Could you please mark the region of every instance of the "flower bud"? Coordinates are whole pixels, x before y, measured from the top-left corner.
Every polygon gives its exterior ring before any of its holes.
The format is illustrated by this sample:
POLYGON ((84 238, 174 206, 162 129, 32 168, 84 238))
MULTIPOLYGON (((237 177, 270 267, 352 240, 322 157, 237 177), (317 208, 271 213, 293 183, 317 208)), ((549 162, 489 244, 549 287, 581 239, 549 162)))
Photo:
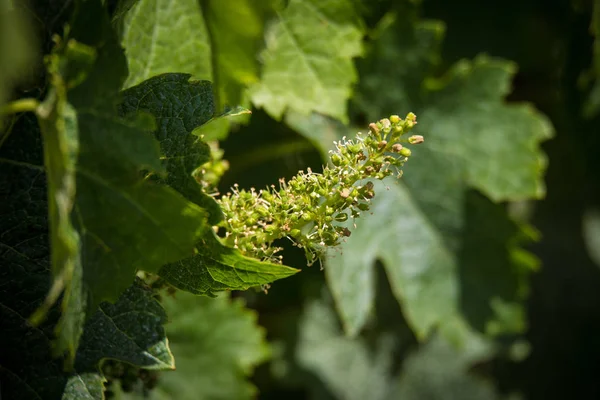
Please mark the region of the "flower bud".
POLYGON ((387 145, 387 141, 385 140, 383 140, 378 143, 378 149, 380 150, 386 147, 387 145))
POLYGON ((389 119, 385 118, 380 121, 384 131, 387 132, 389 132, 391 128, 391 123, 389 119))
POLYGON ((375 134, 377 134, 379 133, 379 129, 377 125, 374 123, 370 123, 369 126, 370 131, 375 134))
POLYGON ((410 144, 419 144, 424 142, 424 139, 422 135, 414 135, 410 137, 409 136, 408 140, 410 144))
POLYGON ((395 143, 392 147, 392 152, 397 153, 399 153, 403 148, 403 146, 399 143, 395 143))
POLYGON ((331 157, 332 164, 335 166, 340 166, 342 161, 342 158, 337 154, 333 154, 331 157))
POLYGON ((401 119, 400 118, 398 115, 393 115, 391 116, 390 116, 389 120, 394 124, 395 124, 399 123, 401 119))
POLYGON ((408 128, 410 128, 414 127, 415 124, 416 126, 416 115, 412 112, 408 114, 406 118, 405 123, 408 128))
POLYGON ((410 157, 411 155, 411 150, 407 148, 402 148, 400 151, 400 155, 404 156, 405 157, 410 157))
POLYGON ((355 154, 361 151, 362 149, 360 144, 356 143, 357 144, 351 144, 347 146, 350 152, 355 154))

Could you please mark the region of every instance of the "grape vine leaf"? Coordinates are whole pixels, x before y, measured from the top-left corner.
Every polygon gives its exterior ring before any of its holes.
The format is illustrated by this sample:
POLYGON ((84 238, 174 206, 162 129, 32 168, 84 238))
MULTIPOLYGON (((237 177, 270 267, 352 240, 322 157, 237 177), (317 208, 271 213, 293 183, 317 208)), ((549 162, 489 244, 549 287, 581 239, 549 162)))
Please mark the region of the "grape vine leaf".
POLYGON ((241 104, 246 105, 248 101, 245 89, 259 80, 259 64, 257 56, 263 45, 264 28, 267 21, 277 8, 277 0, 264 0, 259 2, 248 0, 225 1, 221 0, 205 0, 201 2, 202 12, 205 17, 211 41, 211 54, 213 66, 211 79, 216 88, 217 103, 220 107, 241 104))
MULTIPOLYGON (((375 42, 361 67, 361 78, 355 106, 373 121, 384 115, 413 111, 418 115, 417 131, 426 137, 425 143, 413 149, 413 156, 406 166, 403 181, 377 185, 371 214, 361 217, 347 242, 337 251, 332 251, 327 261, 326 275, 347 333, 355 336, 365 323, 373 305, 375 260, 382 260, 393 290, 417 336, 423 340, 438 325, 455 343, 464 341, 453 327, 462 323, 462 314, 477 329, 497 333, 522 332, 524 328, 523 313, 520 304, 526 294, 524 278, 537 267, 537 261, 520 247, 537 237, 531 229, 509 219, 502 207, 473 192, 471 187, 481 191, 495 201, 537 198, 545 193, 541 178, 546 160, 539 150, 539 143, 550 137, 552 130, 546 119, 526 104, 503 104, 514 69, 512 63, 481 56, 472 61, 460 61, 444 78, 432 79, 424 72, 433 70, 438 49, 439 28, 434 22, 408 19, 389 25, 375 42), (486 238, 486 247, 481 245, 483 227, 498 226, 498 230, 486 238), (421 73, 420 81, 404 71, 402 66, 421 73), (418 43, 426 49, 414 49, 418 43), (467 249, 478 256, 469 256, 467 249), (406 23, 412 30, 407 33, 406 23)), ((314 122, 331 129, 332 125, 321 118, 314 122)), ((343 128, 340 136, 352 133, 343 128)))
POLYGON ((124 14, 124 25, 122 43, 126 53, 129 72, 127 79, 124 84, 125 89, 136 85, 156 75, 169 72, 188 72, 196 79, 212 79, 212 73, 210 40, 208 34, 207 27, 197 0, 140 0, 124 14))
POLYGON ((92 313, 103 300, 114 301, 133 281, 137 268, 155 272, 163 265, 194 254, 196 241, 207 227, 207 212, 168 187, 143 179, 142 170, 163 174, 158 144, 149 132, 155 126, 151 116, 141 114, 128 119, 119 118, 116 107, 120 88, 127 72, 123 54, 113 34, 105 11, 99 1, 88 1, 74 17, 69 38, 62 41, 51 55, 49 65, 52 86, 47 98, 36 112, 44 135, 44 166, 48 174, 48 191, 52 245, 51 249, 54 284, 44 305, 34 316, 36 323, 57 297, 63 292, 63 315, 58 327, 57 353, 68 352, 68 362, 73 360, 85 313, 92 313))
POLYGON ((84 281, 96 292, 89 297, 92 304, 105 300, 113 300, 132 282, 135 270, 157 271, 162 265, 193 254, 195 242, 206 228, 206 212, 168 187, 144 179, 140 174, 142 169, 163 173, 158 144, 151 135, 148 115, 140 114, 134 119, 120 119, 115 106, 119 100, 119 91, 126 74, 126 60, 111 29, 104 9, 95 10, 86 2, 85 15, 74 18, 81 26, 74 25, 73 32, 86 32, 81 36, 90 42, 86 45, 105 43, 98 51, 98 58, 84 82, 69 92, 69 98, 78 113, 80 140, 79 162, 77 166, 77 195, 76 206, 84 250, 84 281), (105 16, 98 37, 87 37, 94 20, 98 20, 98 12, 105 16))
POLYGON ((437 336, 408 356, 403 365, 403 370, 397 379, 391 393, 390 398, 413 400, 442 398, 453 400, 493 400, 502 398, 496 391, 493 383, 476 376, 468 371, 474 363, 485 360, 489 353, 485 349, 474 347, 459 350, 438 336, 437 336))
POLYGON ((106 302, 101 304, 96 312, 86 323, 77 354, 74 375, 69 377, 63 399, 78 399, 82 398, 103 399, 103 384, 105 380, 98 368, 103 359, 111 359, 152 370, 173 370, 175 366, 163 325, 167 322, 167 316, 162 306, 155 298, 154 291, 144 286, 141 281, 137 281, 124 292, 114 304, 106 302))
POLYGON ((299 324, 300 329, 298 343, 296 347, 295 358, 300 366, 315 373, 328 389, 337 398, 351 400, 368 399, 379 400, 388 399, 387 392, 392 382, 392 377, 390 372, 393 362, 393 349, 395 344, 392 337, 383 335, 379 339, 376 351, 372 351, 367 343, 357 338, 350 338, 344 335, 340 327, 334 310, 322 300, 315 300, 305 305, 305 310, 299 324))
POLYGON ((198 253, 192 257, 165 265, 159 272, 160 276, 172 285, 180 289, 196 294, 212 295, 216 292, 226 290, 245 290, 249 288, 271 283, 276 280, 288 277, 300 271, 286 266, 261 261, 243 256, 238 250, 224 246, 215 235, 207 234, 198 244, 198 253))
POLYGON ((43 146, 39 128, 33 115, 27 114, 19 117, 12 133, 0 149, 2 164, 0 172, 0 261, 3 267, 0 273, 0 328, 3 332, 0 343, 3 350, 0 354, 0 394, 7 398, 56 399, 102 399, 103 379, 98 370, 100 359, 113 358, 151 368, 172 368, 172 361, 162 326, 166 319, 164 312, 148 290, 136 283, 121 296, 115 304, 103 303, 95 314, 91 315, 83 330, 73 370, 65 373, 63 357, 55 357, 54 335, 61 316, 61 307, 57 304, 49 310, 45 320, 37 327, 30 325, 27 319, 45 299, 51 284, 50 237, 46 175, 43 165, 43 146))
MULTIPOLYGON (((241 299, 233 300, 226 295, 221 295, 215 299, 184 293, 178 293, 173 297, 165 297, 162 301, 170 319, 167 329, 169 336, 169 344, 177 362, 176 370, 160 374, 157 386, 150 392, 149 399, 214 400, 243 399, 253 399, 257 393, 256 389, 247 379, 255 366, 267 360, 270 356, 270 349, 265 339, 265 331, 257 325, 257 314, 245 308, 241 299)), ((131 394, 122 394, 123 399, 149 398, 135 392, 131 394)))
POLYGON ((261 54, 264 61, 260 81, 250 88, 252 101, 256 106, 264 108, 267 113, 276 119, 280 119, 286 110, 290 109, 306 115, 313 111, 317 111, 344 121, 348 121, 346 103, 351 93, 351 86, 358 78, 352 59, 362 54, 362 46, 363 28, 350 0, 330 0, 326 1, 308 0, 291 0, 283 11, 277 13, 277 20, 266 33, 266 50, 261 54))
MULTIPOLYGON (((209 159, 209 147, 191 132, 198 127, 226 115, 216 115, 211 82, 190 80, 190 74, 169 73, 156 76, 123 92, 123 102, 119 108, 123 115, 141 111, 148 112, 155 116, 157 125, 155 135, 159 141, 164 158, 163 164, 168 173, 167 177, 162 181, 205 209, 210 211, 209 224, 216 224, 223 217, 219 206, 213 199, 202 192, 201 186, 193 175, 194 171, 209 159)), ((197 245, 197 254, 193 256, 164 266, 160 271, 160 275, 178 288, 196 293, 210 294, 217 290, 231 289, 244 290, 250 287, 268 283, 293 274, 298 270, 274 264, 264 263, 244 257, 238 251, 223 246, 210 231, 197 245)))
POLYGON ((335 398, 346 399, 411 399, 444 398, 447 390, 450 398, 493 399, 498 398, 491 384, 478 379, 467 371, 477 362, 485 360, 493 354, 493 348, 480 336, 471 334, 468 343, 458 348, 453 346, 437 334, 423 345, 419 346, 403 361, 400 373, 396 372, 396 364, 393 359, 399 344, 396 334, 380 334, 375 340, 367 341, 365 337, 349 337, 343 333, 334 309, 323 298, 308 303, 301 319, 299 336, 295 356, 296 362, 302 367, 310 371, 320 379, 335 398))
POLYGON ((264 25, 269 15, 273 12, 274 4, 272 0, 257 2, 246 0, 227 1, 221 0, 140 0, 123 15, 123 32, 122 43, 126 50, 130 74, 124 86, 128 88, 154 76, 173 71, 191 74, 194 79, 212 81, 214 85, 218 108, 240 104, 245 104, 244 93, 245 88, 258 80, 258 62, 256 55, 262 45, 264 25))
POLYGON ((142 111, 150 113, 155 117, 157 126, 155 135, 160 144, 163 157, 163 165, 167 172, 167 177, 160 180, 179 192, 189 200, 209 211, 209 223, 215 226, 222 218, 222 211, 213 198, 204 193, 200 184, 193 175, 200 166, 210 160, 210 148, 191 131, 222 116, 216 115, 211 82, 205 81, 190 81, 190 74, 168 73, 153 77, 137 85, 126 90, 122 94, 123 100, 119 107, 121 114, 126 115, 142 111))

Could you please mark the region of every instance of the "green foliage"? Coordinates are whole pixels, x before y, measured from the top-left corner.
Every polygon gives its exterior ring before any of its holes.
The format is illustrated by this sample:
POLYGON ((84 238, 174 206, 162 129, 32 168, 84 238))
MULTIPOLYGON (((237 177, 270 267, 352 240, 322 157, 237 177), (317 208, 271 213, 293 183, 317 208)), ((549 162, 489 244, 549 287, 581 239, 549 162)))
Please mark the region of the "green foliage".
MULTIPOLYGON (((510 91, 524 79, 515 62, 481 53, 468 37, 457 47, 455 18, 478 6, 453 5, 446 22, 420 17, 422 9, 434 16, 438 1, 268 0, 77 0, 34 2, 27 8, 10 0, 0 5, 0 114, 6 127, 0 136, 0 312, 0 394, 8 398, 171 398, 242 399, 257 396, 256 384, 268 396, 282 397, 296 390, 318 399, 374 399, 501 398, 493 384, 473 373, 474 366, 483 375, 502 374, 506 359, 521 360, 529 320, 524 303, 530 293, 531 275, 541 264, 529 249, 541 237, 525 214, 514 211, 546 196, 544 174, 548 163, 539 146, 554 134, 549 119, 510 91), (280 345, 269 368, 254 368, 272 357, 261 323, 280 345), (325 254, 324 273, 293 268, 310 265, 325 254), (22 17, 28 15, 40 36, 37 44, 22 17), (327 166, 305 164, 318 152, 327 166), (233 124, 230 117, 245 114, 245 127, 233 124), (397 167, 407 174, 400 180, 390 179, 397 167), (407 137, 417 114, 417 136, 407 137), (373 120, 368 133, 355 132, 373 120), (228 159, 235 168, 223 176, 228 159), (269 284, 297 274, 295 279, 269 284)), ((544 110, 564 109, 556 125, 566 127, 584 113, 591 125, 596 111, 598 4, 580 2, 578 12, 592 20, 586 43, 592 64, 553 68, 578 76, 581 93, 556 93, 565 103, 540 102, 544 110)), ((577 217, 576 232, 550 243, 583 239, 593 260, 599 217, 592 211, 577 217)), ((522 9, 506 4, 498 20, 517 21, 522 9)), ((510 35, 510 48, 527 49, 510 35)), ((563 145, 554 154, 564 155, 575 150, 563 145)), ((573 147, 598 148, 594 141, 573 147)), ((598 208, 579 199, 588 211, 598 208)))
POLYGON ((116 108, 117 96, 125 72, 123 55, 115 41, 104 42, 103 32, 108 29, 108 18, 98 18, 104 12, 98 3, 96 10, 91 5, 76 16, 71 33, 74 38, 65 39, 52 56, 50 63, 53 87, 46 100, 37 110, 43 135, 59 141, 46 140, 44 144, 45 163, 49 178, 48 197, 49 201, 54 285, 44 308, 49 307, 65 287, 63 319, 59 325, 59 351, 68 350, 72 357, 77 347, 77 340, 85 310, 91 314, 101 301, 114 301, 133 281, 137 268, 155 272, 164 264, 193 254, 196 241, 206 225, 206 212, 183 198, 171 189, 144 179, 140 172, 144 170, 165 173, 159 161, 158 146, 148 132, 154 125, 150 118, 119 119, 116 108), (80 38, 90 45, 102 42, 97 49, 75 41, 80 38), (89 19, 93 21, 84 27, 77 25, 89 19), (88 29, 94 26, 98 36, 93 36, 88 29), (74 161, 76 150, 78 154, 76 167, 74 161))
POLYGON ((376 400, 381 400, 389 398, 389 390, 392 380, 390 372, 393 361, 393 352, 394 338, 390 336, 382 336, 378 338, 377 347, 374 353, 369 349, 369 344, 363 341, 346 337, 339 327, 337 319, 333 309, 329 307, 322 301, 314 301, 307 305, 302 318, 300 336, 296 352, 298 363, 304 368, 314 371, 337 397, 350 400, 368 398, 376 400))
POLYGON ((526 105, 503 105, 513 67, 508 63, 483 57, 476 58, 473 62, 461 61, 444 77, 436 79, 422 75, 420 83, 404 71, 383 67, 401 61, 398 57, 405 53, 419 55, 410 67, 426 72, 438 46, 431 38, 439 31, 433 23, 415 22, 410 37, 418 38, 407 47, 403 34, 407 29, 405 20, 403 30, 390 25, 373 44, 372 53, 362 70, 368 76, 356 104, 369 115, 372 109, 392 109, 398 100, 409 104, 420 113, 419 130, 427 135, 427 146, 417 150, 403 183, 388 182, 389 189, 373 200, 373 216, 368 216, 339 252, 332 251, 325 270, 348 334, 356 335, 366 322, 374 301, 374 262, 382 259, 396 296, 417 336, 424 340, 435 326, 448 327, 450 336, 459 342, 453 327, 464 316, 478 329, 485 331, 497 316, 499 304, 512 307, 514 316, 522 322, 511 322, 511 327, 492 328, 503 333, 522 332, 525 328, 519 304, 527 292, 522 290, 528 275, 537 265, 531 256, 518 248, 533 238, 529 228, 522 228, 509 220, 505 213, 485 199, 468 192, 474 187, 495 200, 519 200, 543 195, 544 190, 541 175, 545 162, 538 143, 551 135, 550 126, 544 117, 526 105), (495 235, 480 236, 487 226, 503 226, 495 235), (396 91, 388 87, 392 80, 397 86, 396 91), (360 99, 376 99, 367 104, 360 99), (413 48, 420 42, 424 48, 413 48))
POLYGON ((394 398, 414 400, 421 399, 437 399, 441 398, 448 399, 483 400, 501 399, 500 395, 496 393, 491 382, 482 379, 469 371, 470 366, 475 362, 484 360, 489 353, 486 349, 473 345, 465 351, 458 351, 446 342, 439 338, 433 338, 430 342, 405 360, 405 373, 398 377, 395 386, 392 390, 394 398))
POLYGON ((276 119, 280 119, 288 108, 306 115, 315 110, 347 122, 346 102, 351 92, 351 84, 356 81, 356 71, 351 59, 361 55, 363 32, 352 2, 348 0, 330 0, 326 1, 306 0, 291 0, 285 9, 277 13, 277 20, 266 33, 266 48, 263 54, 264 64, 260 81, 251 87, 252 100, 256 106, 263 108, 276 119))
POLYGON ((124 86, 128 88, 144 81, 149 78, 163 73, 174 72, 184 72, 189 73, 197 79, 211 79, 211 52, 208 34, 204 18, 196 0, 180 0, 173 2, 166 0, 140 0, 124 15, 123 44, 128 59, 129 74, 124 86))
POLYGON ((263 31, 266 17, 272 12, 271 7, 272 1, 256 2, 245 0, 233 3, 214 0, 198 1, 190 0, 165 1, 161 0, 139 0, 129 11, 121 16, 124 25, 122 42, 127 54, 130 73, 124 87, 130 87, 159 74, 171 72, 183 72, 191 74, 195 79, 209 80, 214 83, 218 106, 243 104, 244 100, 244 88, 258 80, 258 63, 256 56, 262 42, 263 31))
POLYGON ((298 272, 296 269, 281 265, 264 262, 243 256, 238 250, 224 246, 213 234, 207 234, 199 244, 200 251, 197 255, 163 266, 159 272, 160 276, 175 287, 196 294, 212 295, 216 292, 228 289, 235 290, 245 290, 249 288, 267 284, 279 279, 288 277, 298 272))
POLYGON ((484 341, 475 338, 460 350, 437 336, 404 360, 404 373, 396 375, 393 368, 394 360, 394 347, 398 345, 398 338, 388 333, 379 335, 373 344, 362 338, 351 338, 343 334, 333 309, 322 300, 316 300, 307 305, 301 321, 301 329, 299 341, 296 351, 299 365, 317 374, 336 397, 350 400, 367 398, 376 400, 393 399, 438 399, 442 398, 483 400, 499 398, 490 382, 485 382, 467 370, 473 362, 481 361, 492 354, 491 348, 484 341))
MULTIPOLYGON (((174 297, 167 297, 162 300, 170 319, 167 327, 169 334, 169 345, 177 361, 177 370, 160 375, 157 385, 148 398, 153 399, 179 399, 183 400, 222 399, 252 399, 256 393, 256 388, 246 381, 245 377, 251 373, 254 366, 266 360, 270 355, 270 350, 264 338, 264 331, 256 325, 256 314, 245 309, 242 300, 232 300, 227 296, 220 296, 216 298, 198 297, 184 293, 179 293, 174 297)), ((144 398, 141 392, 135 388, 131 393, 121 393, 115 397, 125 399, 144 398)))

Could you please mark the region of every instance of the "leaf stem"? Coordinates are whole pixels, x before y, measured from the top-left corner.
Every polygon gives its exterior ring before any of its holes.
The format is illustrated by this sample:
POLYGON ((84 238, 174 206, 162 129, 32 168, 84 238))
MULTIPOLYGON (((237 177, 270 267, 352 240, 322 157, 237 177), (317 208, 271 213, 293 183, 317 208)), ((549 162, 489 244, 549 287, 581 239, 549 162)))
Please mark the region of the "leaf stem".
POLYGON ((24 99, 20 99, 12 102, 0 107, 0 116, 3 116, 23 112, 35 112, 40 103, 37 99, 31 98, 26 98, 24 99))

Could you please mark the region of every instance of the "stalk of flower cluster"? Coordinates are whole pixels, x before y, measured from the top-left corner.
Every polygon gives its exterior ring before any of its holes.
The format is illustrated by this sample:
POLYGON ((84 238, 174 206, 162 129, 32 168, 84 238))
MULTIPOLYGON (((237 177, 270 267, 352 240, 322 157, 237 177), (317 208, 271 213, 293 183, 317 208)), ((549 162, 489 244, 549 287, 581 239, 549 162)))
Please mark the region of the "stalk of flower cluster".
POLYGON ((245 255, 273 262, 281 263, 281 256, 277 255, 282 248, 272 245, 275 240, 287 237, 297 246, 305 250, 309 266, 319 259, 326 247, 335 246, 351 234, 350 230, 341 224, 349 218, 358 218, 361 212, 367 211, 374 194, 372 179, 381 180, 393 174, 400 178, 402 174, 401 168, 411 155, 411 151, 401 143, 418 144, 423 142, 423 137, 419 135, 407 136, 416 123, 416 116, 410 112, 404 120, 395 115, 370 124, 367 134, 359 132, 353 141, 344 139, 335 143, 335 150, 330 151, 330 165, 324 167, 322 173, 316 173, 309 168, 288 181, 281 179, 278 188, 274 185, 264 190, 240 190, 236 184, 231 191, 218 200, 225 215, 222 225, 226 231, 224 239, 225 243, 238 249, 245 255))

